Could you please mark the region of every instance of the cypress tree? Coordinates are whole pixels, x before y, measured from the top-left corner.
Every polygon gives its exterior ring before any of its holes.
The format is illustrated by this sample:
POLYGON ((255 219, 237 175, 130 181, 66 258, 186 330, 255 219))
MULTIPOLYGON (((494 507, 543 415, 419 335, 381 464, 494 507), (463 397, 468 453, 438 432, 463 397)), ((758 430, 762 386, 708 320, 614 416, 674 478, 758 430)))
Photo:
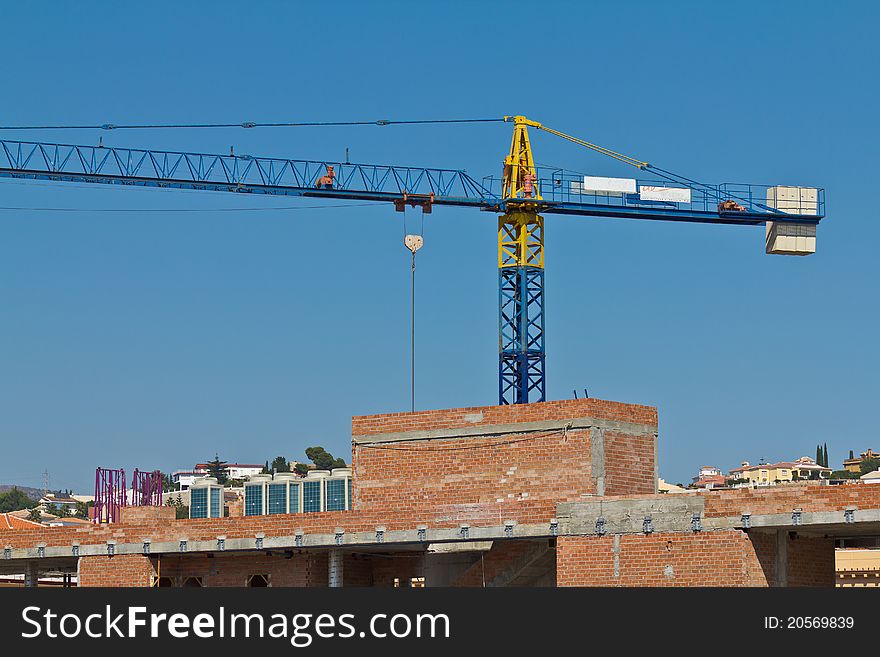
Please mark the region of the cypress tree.
POLYGON ((816 451, 816 463, 821 466, 822 460, 822 453, 821 446, 817 444, 816 451))
POLYGON ((827 442, 825 444, 824 442, 823 460, 823 464, 822 464, 825 468, 829 467, 829 462, 827 446, 827 442))

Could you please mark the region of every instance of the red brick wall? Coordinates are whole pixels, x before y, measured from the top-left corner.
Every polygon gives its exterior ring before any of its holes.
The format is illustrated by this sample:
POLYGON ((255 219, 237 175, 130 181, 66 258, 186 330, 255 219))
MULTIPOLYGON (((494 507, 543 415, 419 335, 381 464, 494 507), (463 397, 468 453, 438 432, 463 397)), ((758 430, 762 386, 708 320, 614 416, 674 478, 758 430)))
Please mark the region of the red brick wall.
POLYGON ((777 545, 775 532, 750 532, 748 535, 756 558, 747 561, 746 566, 748 570, 748 579, 762 585, 773 586, 777 582, 776 571, 776 549, 777 545))
POLYGON ((651 494, 656 492, 655 467, 655 436, 631 435, 619 432, 606 431, 604 435, 605 445, 605 474, 606 478, 605 495, 651 494))
POLYGON ((79 563, 79 586, 88 587, 149 587, 154 570, 150 558, 140 555, 117 555, 113 556, 97 556, 81 557, 79 563))
MULTIPOLYGON (((557 430, 538 432, 353 445, 355 508, 366 511, 394 508, 417 516, 429 510, 443 518, 474 523, 517 518, 520 503, 527 500, 543 506, 545 518, 554 516, 556 502, 579 500, 585 494, 597 493, 592 468, 590 429, 557 430)), ((360 417, 353 418, 353 436, 435 429, 475 428, 479 426, 594 417, 656 426, 657 417, 655 408, 588 399, 505 406, 479 407, 360 417)), ((654 493, 654 436, 606 432, 606 493, 654 493)))
POLYGON ((806 537, 795 534, 795 538, 789 538, 788 551, 788 586, 810 586, 831 587, 835 586, 836 577, 835 572, 834 540, 829 538, 813 537, 806 537))
POLYGON ((677 533, 661 533, 646 535, 620 535, 619 560, 619 577, 614 576, 614 536, 595 537, 591 536, 561 537, 557 540, 557 585, 562 586, 622 586, 627 587, 650 586, 654 587, 689 586, 767 586, 767 582, 748 536, 739 531, 718 531, 695 534, 677 533))
POLYGON ((176 516, 176 509, 172 507, 166 506, 157 507, 153 506, 137 507, 131 506, 120 508, 120 523, 131 524, 154 521, 161 522, 165 522, 174 520, 176 516))
POLYGON ((595 493, 591 474, 589 431, 570 431, 564 438, 561 432, 450 439, 356 446, 355 492, 356 508, 366 511, 396 510, 415 517, 424 516, 425 512, 456 522, 500 524, 505 519, 518 517, 521 503, 530 502, 544 506, 546 518, 555 516, 555 502, 577 500, 584 493, 595 493))
MULTIPOLYGON (((763 587, 776 585, 777 535, 773 533, 728 530, 697 533, 660 533, 648 535, 621 535, 619 545, 619 577, 614 576, 614 537, 574 536, 557 539, 557 585, 562 586, 650 586, 654 587, 685 586, 763 587)), ((792 538, 785 532, 781 535, 788 543, 787 586, 835 586, 833 539, 797 536, 792 538)))

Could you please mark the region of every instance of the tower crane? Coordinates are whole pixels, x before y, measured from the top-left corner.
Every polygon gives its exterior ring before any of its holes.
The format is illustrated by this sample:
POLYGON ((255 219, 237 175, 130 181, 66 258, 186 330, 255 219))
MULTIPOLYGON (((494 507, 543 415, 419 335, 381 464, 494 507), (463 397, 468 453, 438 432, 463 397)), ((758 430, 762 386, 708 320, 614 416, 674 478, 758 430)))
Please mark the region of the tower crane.
POLYGON ((816 227, 825 214, 825 194, 822 188, 783 185, 705 184, 564 133, 520 115, 492 119, 460 119, 429 121, 366 121, 338 123, 147 125, 31 126, 27 128, 96 128, 105 130, 157 127, 243 127, 323 125, 381 125, 424 123, 505 122, 513 124, 513 136, 500 179, 491 176, 478 180, 461 170, 261 157, 177 152, 117 147, 0 140, 0 173, 1 177, 321 198, 392 203, 399 212, 411 206, 429 214, 435 206, 467 207, 498 214, 499 328, 499 404, 517 404, 545 400, 544 215, 554 214, 765 227, 766 253, 804 256, 815 252, 816 227), (581 175, 564 169, 535 166, 528 129, 546 132, 654 175, 653 179, 615 178, 581 175))

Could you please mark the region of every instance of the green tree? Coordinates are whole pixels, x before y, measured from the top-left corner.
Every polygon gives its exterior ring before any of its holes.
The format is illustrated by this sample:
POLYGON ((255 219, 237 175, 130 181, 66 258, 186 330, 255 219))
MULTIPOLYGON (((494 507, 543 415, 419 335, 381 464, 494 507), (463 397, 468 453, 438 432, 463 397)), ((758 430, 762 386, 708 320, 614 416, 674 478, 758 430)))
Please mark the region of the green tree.
POLYGON ((829 479, 853 479, 858 477, 858 474, 849 471, 844 469, 845 470, 836 470, 829 474, 829 479))
POLYGON ((822 462, 823 467, 829 467, 829 459, 828 454, 827 443, 824 443, 823 452, 823 464, 822 462))
POLYGON ((860 470, 860 474, 863 475, 876 470, 880 469, 880 460, 876 459, 864 459, 859 463, 860 470))
POLYGON ((816 455, 815 460, 818 466, 822 464, 822 453, 821 446, 817 444, 816 449, 816 455))
POLYGON ((76 503, 76 507, 74 511, 74 517, 85 519, 89 519, 89 509, 94 506, 94 502, 90 502, 86 503, 85 502, 77 501, 76 503))
POLYGON ((853 450, 849 450, 849 457, 847 458, 851 459, 849 460, 854 459, 854 454, 853 450))
POLYGON ((334 458, 325 448, 318 446, 306 448, 305 452, 306 456, 313 462, 318 469, 328 469, 346 467, 344 459, 338 458, 334 458))
POLYGON ((271 472, 273 471, 277 473, 280 472, 290 472, 290 468, 289 463, 283 456, 276 456, 271 463, 269 470, 271 472))
POLYGON ((36 501, 29 497, 15 486, 6 493, 0 493, 0 513, 4 513, 31 508, 36 505, 36 501))
POLYGON ((307 465, 303 463, 297 463, 294 467, 294 472, 302 476, 304 476, 308 473, 309 469, 307 465))
POLYGON ((27 518, 32 521, 37 522, 42 522, 42 516, 40 510, 36 506, 29 509, 28 517, 27 518))
POLYGON ((208 475, 217 479, 218 483, 224 485, 228 482, 229 473, 226 461, 221 461, 215 452, 215 458, 212 460, 206 463, 208 475))
POLYGON ((162 473, 162 489, 163 493, 175 491, 178 489, 177 485, 173 483, 172 479, 168 474, 162 473))
POLYGON ((189 517, 189 507, 183 504, 183 502, 180 496, 176 496, 168 499, 166 502, 166 506, 173 507, 175 510, 175 515, 176 519, 185 519, 189 517))

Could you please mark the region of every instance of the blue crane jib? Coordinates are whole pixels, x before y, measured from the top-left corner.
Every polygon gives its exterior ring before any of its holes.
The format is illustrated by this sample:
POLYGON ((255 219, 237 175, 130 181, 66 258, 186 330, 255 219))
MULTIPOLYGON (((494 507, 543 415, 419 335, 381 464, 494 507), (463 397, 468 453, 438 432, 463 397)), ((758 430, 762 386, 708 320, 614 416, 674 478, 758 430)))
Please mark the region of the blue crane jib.
MULTIPOLYGON (((501 178, 485 177, 479 180, 460 170, 302 160, 234 155, 203 154, 140 149, 0 140, 0 177, 204 190, 273 195, 317 197, 416 205, 429 209, 431 205, 472 207, 493 212, 504 212, 510 200, 501 197, 501 178), (326 178, 329 167, 334 173, 331 184, 318 185, 319 179, 326 178)), ((565 170, 537 167, 536 187, 541 190, 540 211, 544 213, 744 225, 759 225, 769 221, 815 224, 824 216, 824 190, 819 189, 817 202, 804 214, 775 209, 767 205, 768 185, 740 184, 692 185, 689 203, 646 199, 643 194, 584 189, 582 177, 565 170), (729 199, 735 202, 727 209, 718 207, 729 199)), ((636 180, 637 188, 669 185, 668 179, 636 180)))

